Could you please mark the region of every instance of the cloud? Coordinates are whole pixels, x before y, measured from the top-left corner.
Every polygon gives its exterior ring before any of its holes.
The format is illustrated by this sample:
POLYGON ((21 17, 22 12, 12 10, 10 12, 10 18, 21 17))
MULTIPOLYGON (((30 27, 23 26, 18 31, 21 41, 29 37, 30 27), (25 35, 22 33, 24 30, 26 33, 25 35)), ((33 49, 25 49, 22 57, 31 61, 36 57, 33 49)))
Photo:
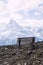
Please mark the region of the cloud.
POLYGON ((1 1, 6 4, 8 3, 8 0, 0 0, 1 1))
POLYGON ((9 24, 8 23, 10 19, 9 16, 9 14, 6 4, 4 4, 1 0, 0 3, 0 26, 3 27, 1 25, 9 24))
POLYGON ((8 9, 6 5, 7 4, 5 4, 2 2, 0 2, 0 18, 2 15, 2 17, 8 14, 9 12, 8 13, 8 9))
POLYGON ((9 0, 7 6, 8 7, 10 11, 15 11, 13 12, 19 11, 23 9, 30 9, 37 8, 37 6, 43 1, 41 0, 35 0, 37 1, 33 0, 9 0))
POLYGON ((23 0, 9 0, 7 6, 9 11, 14 12, 15 12, 22 9, 24 4, 23 0))
MULTIPOLYGON (((27 20, 27 21, 35 21, 38 22, 39 20, 36 19, 42 19, 43 18, 43 15, 42 12, 43 12, 43 8, 42 8, 42 5, 39 6, 39 4, 41 4, 43 2, 43 0, 8 0, 8 2, 7 1, 3 0, 4 2, 7 2, 7 4, 4 4, 3 2, 0 1, 0 16, 1 18, 0 19, 0 21, 5 23, 9 22, 10 19, 13 19, 16 20, 17 23, 19 23, 21 25, 22 24, 22 25, 26 25, 26 21, 25 20, 27 20), (31 10, 36 10, 32 12, 31 10), (19 12, 21 11, 21 14, 17 12, 19 12), (31 11, 32 13, 31 13, 29 11, 31 11), (25 24, 24 24, 24 21, 25 21, 25 24), (39 11, 40 11, 40 12, 39 11), (30 13, 30 14, 29 13, 30 13), (32 19, 32 20, 31 19, 32 19), (22 21, 23 21, 23 22, 22 21), (22 22, 22 23, 21 22, 22 22), (21 23, 21 24, 20 23, 21 23)), ((41 22, 42 20, 40 20, 41 22)), ((27 24, 29 23, 30 24, 29 22, 27 24)), ((34 23, 33 23, 34 24, 34 23)), ((32 24, 31 25, 32 25, 32 24)))
POLYGON ((19 22, 19 25, 24 26, 28 26, 39 27, 43 27, 43 20, 39 20, 31 19, 23 19, 25 20, 21 20, 21 23, 19 20, 18 24, 19 22))
POLYGON ((35 12, 34 15, 39 16, 42 14, 38 12, 35 12))
POLYGON ((2 9, 6 6, 1 2, 0 3, 0 13, 4 10, 2 9))

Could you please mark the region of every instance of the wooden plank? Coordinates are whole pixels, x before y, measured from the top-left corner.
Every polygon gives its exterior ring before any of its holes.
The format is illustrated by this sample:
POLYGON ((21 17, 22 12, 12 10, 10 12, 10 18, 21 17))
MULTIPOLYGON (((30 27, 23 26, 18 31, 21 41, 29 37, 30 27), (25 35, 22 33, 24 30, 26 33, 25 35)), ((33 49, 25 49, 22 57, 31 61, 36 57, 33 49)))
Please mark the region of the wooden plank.
POLYGON ((35 39, 35 37, 25 37, 23 38, 17 38, 17 43, 19 44, 19 48, 21 43, 22 44, 34 43, 35 39))

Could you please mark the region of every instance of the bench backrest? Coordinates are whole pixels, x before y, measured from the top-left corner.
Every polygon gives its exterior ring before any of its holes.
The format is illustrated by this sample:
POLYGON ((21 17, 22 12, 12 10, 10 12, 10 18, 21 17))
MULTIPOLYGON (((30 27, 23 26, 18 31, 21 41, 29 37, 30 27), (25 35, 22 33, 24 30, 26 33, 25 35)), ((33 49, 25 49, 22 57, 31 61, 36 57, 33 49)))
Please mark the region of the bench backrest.
POLYGON ((30 43, 34 43, 35 39, 35 37, 25 37, 23 38, 17 38, 17 43, 24 44, 25 44, 28 43, 26 44, 30 43))

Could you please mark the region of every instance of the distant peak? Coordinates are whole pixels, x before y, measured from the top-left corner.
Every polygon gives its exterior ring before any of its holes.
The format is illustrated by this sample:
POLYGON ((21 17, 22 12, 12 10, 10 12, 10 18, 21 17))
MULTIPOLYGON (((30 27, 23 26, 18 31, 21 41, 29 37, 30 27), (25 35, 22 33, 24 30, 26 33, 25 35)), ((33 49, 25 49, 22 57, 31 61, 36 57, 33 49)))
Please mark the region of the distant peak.
POLYGON ((16 21, 12 19, 11 19, 9 23, 15 25, 15 24, 18 25, 16 21))

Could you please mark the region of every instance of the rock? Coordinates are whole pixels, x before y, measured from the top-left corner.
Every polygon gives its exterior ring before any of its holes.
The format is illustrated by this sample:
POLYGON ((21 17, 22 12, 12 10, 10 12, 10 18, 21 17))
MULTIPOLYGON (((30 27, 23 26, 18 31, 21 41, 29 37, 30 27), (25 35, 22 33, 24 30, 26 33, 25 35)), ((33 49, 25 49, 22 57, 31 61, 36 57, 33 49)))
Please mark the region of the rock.
POLYGON ((5 50, 7 50, 9 49, 5 47, 5 50))
POLYGON ((18 63, 17 65, 22 65, 18 63))
POLYGON ((24 65, 28 65, 27 61, 25 64, 24 62, 24 65))
POLYGON ((16 55, 14 51, 12 54, 12 55, 16 55))
POLYGON ((32 51, 30 49, 28 52, 27 50, 27 55, 32 54, 32 51))
MULTIPOLYGON (((25 46, 25 44, 21 46, 21 49, 18 48, 18 44, 17 46, 15 45, 4 46, 0 46, 0 65, 43 65, 43 47, 42 46, 43 44, 40 45, 40 47, 34 50, 31 49, 27 43, 25 46)), ((39 44, 38 43, 38 45, 39 45, 39 44)))
POLYGON ((7 62, 2 63, 7 65, 9 63, 7 62))

